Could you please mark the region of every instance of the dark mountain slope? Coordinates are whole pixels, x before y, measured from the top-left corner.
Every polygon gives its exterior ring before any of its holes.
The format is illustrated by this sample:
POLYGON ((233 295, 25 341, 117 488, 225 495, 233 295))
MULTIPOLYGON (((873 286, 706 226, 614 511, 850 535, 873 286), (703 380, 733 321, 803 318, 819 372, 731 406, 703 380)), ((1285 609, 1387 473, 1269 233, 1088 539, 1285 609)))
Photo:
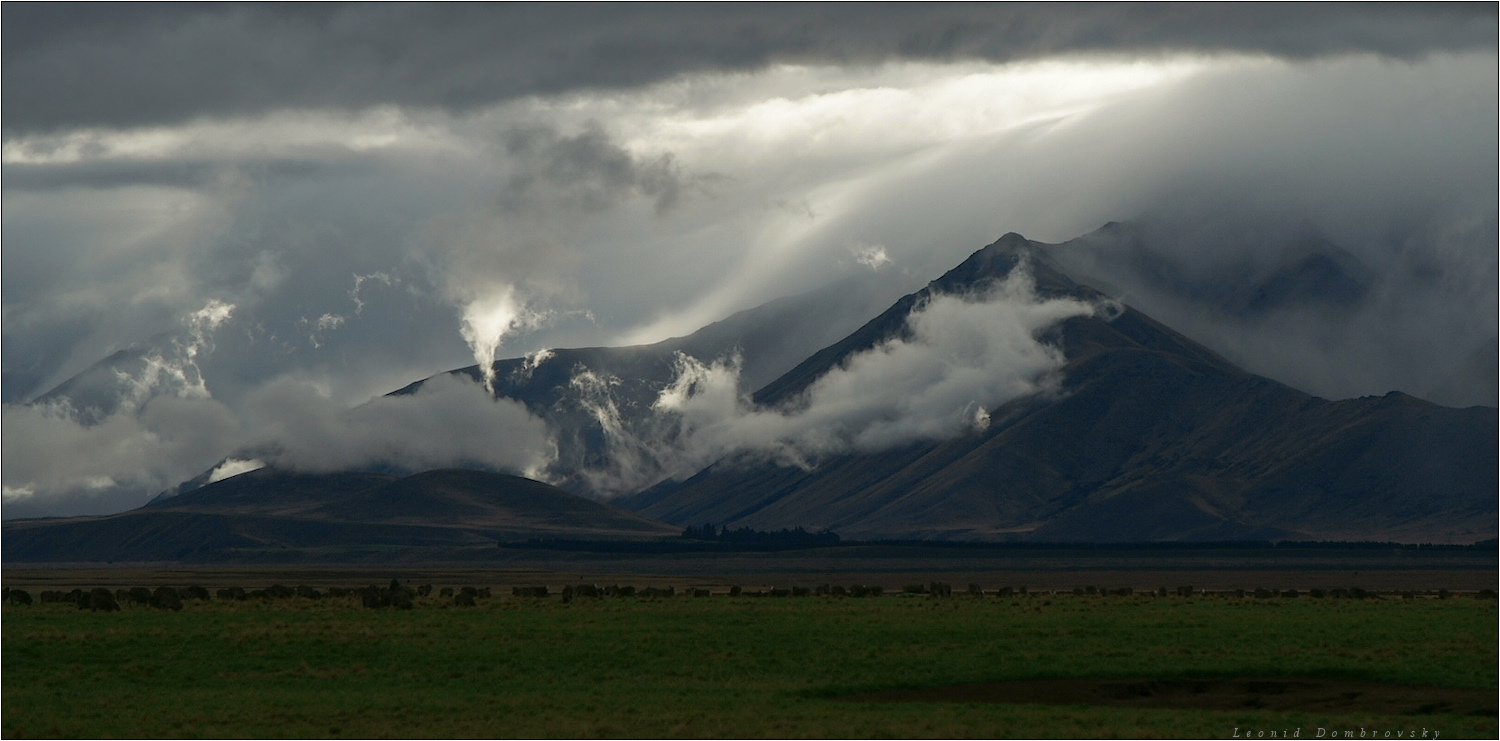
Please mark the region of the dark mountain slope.
POLYGON ((416 525, 480 527, 519 532, 530 531, 580 535, 595 533, 605 537, 623 534, 650 535, 676 535, 679 531, 610 505, 568 493, 545 483, 519 477, 468 470, 441 470, 427 472, 355 492, 349 496, 326 502, 309 513, 312 517, 331 520, 416 525))
POLYGON ((329 474, 301 474, 263 468, 212 483, 173 498, 159 499, 134 512, 176 511, 224 515, 257 515, 277 517, 303 516, 329 502, 342 500, 367 490, 384 486, 401 479, 394 475, 354 472, 344 472, 329 474))
MULTIPOLYGON (((908 333, 907 316, 937 294, 962 294, 982 289, 991 282, 1001 279, 1021 260, 1036 256, 1026 239, 1015 233, 1008 233, 995 243, 975 253, 963 263, 917 292, 904 296, 882 313, 842 339, 818 351, 787 372, 756 391, 752 396, 754 403, 765 406, 779 406, 793 400, 817 379, 847 361, 850 356, 870 349, 888 340, 905 337, 908 333)), ((1042 297, 1079 294, 1082 289, 1046 263, 1030 260, 1037 294, 1042 297)), ((1088 297, 1096 296, 1096 292, 1087 292, 1088 297)))
POLYGON ((117 515, 102 517, 8 521, 4 525, 4 561, 9 562, 209 560, 249 553, 294 555, 301 549, 408 549, 485 546, 496 541, 536 538, 635 539, 678 535, 680 529, 525 478, 468 470, 437 470, 405 478, 367 473, 295 474, 261 470, 217 482, 180 496, 117 515))
MULTIPOLYGON (((1400 394, 1330 403, 1237 368, 1219 356, 1131 308, 1117 315, 1067 319, 1045 334, 1066 356, 1061 395, 1018 399, 991 411, 991 425, 982 433, 875 454, 853 454, 822 461, 813 471, 725 461, 681 483, 667 483, 620 502, 653 517, 680 524, 712 523, 761 529, 789 527, 831 528, 848 537, 911 537, 1101 541, 1198 540, 1281 537, 1469 542, 1494 536, 1496 529, 1497 414, 1494 408, 1448 409, 1400 394)), ((1050 265, 1045 246, 1011 234, 762 390, 756 398, 768 404, 791 404, 812 381, 856 353, 904 331, 906 314, 933 292, 961 293, 1002 278, 1022 259, 1030 259, 1040 290, 1093 299, 1098 292, 1074 283, 1050 265)))

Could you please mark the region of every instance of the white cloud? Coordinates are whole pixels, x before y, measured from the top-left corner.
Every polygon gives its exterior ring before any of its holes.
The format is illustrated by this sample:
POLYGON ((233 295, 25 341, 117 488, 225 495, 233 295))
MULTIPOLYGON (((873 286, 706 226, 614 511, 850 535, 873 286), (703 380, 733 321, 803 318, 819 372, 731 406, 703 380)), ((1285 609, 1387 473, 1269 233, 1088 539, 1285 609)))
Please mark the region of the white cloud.
POLYGON ((245 473, 263 468, 265 464, 257 459, 247 459, 229 458, 211 471, 207 483, 213 483, 245 473))
POLYGON ((849 451, 875 452, 912 441, 949 438, 974 427, 984 412, 1010 399, 1044 390, 1059 380, 1048 375, 1063 364, 1062 352, 1038 341, 1035 333, 1068 317, 1093 314, 1095 306, 1072 299, 1037 300, 1029 273, 1018 270, 988 293, 977 296, 936 295, 908 317, 909 338, 892 340, 857 355, 817 380, 806 392, 805 405, 793 410, 750 410, 735 391, 733 367, 722 364, 707 366, 685 358, 683 374, 657 405, 682 417, 681 441, 691 450, 688 457, 704 464, 715 458, 738 451, 777 451, 796 460, 849 451))
POLYGON ((308 111, 281 111, 251 118, 203 119, 179 125, 117 130, 102 128, 77 129, 7 139, 0 149, 0 161, 7 165, 55 165, 204 160, 226 162, 240 160, 303 155, 310 152, 368 154, 390 149, 431 155, 450 154, 463 149, 440 124, 442 117, 426 119, 392 107, 377 107, 362 112, 308 111))
POLYGON ((461 314, 461 333, 473 352, 474 359, 480 368, 484 389, 493 389, 493 362, 500 358, 497 354, 509 336, 517 333, 535 330, 550 319, 550 312, 534 309, 527 305, 513 285, 502 284, 489 287, 486 291, 475 291, 471 298, 463 299, 461 314))
POLYGON ((107 509, 140 504, 152 495, 202 472, 219 460, 239 440, 240 423, 227 407, 211 399, 159 396, 146 403, 139 411, 124 409, 89 427, 50 407, 5 405, 3 409, 3 483, 10 490, 31 492, 30 500, 93 493, 123 498, 104 503, 107 509))
POLYGON ((555 453, 545 425, 517 402, 493 399, 482 387, 461 376, 434 377, 414 394, 380 397, 354 409, 344 409, 312 384, 287 378, 268 385, 253 394, 251 420, 255 432, 244 446, 254 457, 270 465, 304 471, 336 471, 376 465, 393 466, 415 471, 449 467, 478 467, 515 471, 531 476, 540 476, 555 453))
POLYGON ((859 244, 850 247, 850 251, 857 263, 872 270, 878 270, 890 264, 891 260, 884 246, 876 244, 859 244))

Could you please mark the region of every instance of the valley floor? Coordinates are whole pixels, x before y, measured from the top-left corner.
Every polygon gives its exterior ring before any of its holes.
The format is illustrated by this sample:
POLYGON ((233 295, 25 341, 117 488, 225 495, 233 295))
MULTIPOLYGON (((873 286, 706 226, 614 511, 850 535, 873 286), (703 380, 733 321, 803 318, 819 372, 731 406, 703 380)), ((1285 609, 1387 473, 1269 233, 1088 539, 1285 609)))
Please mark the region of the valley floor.
POLYGON ((1493 592, 1463 592, 1460 581, 1495 586, 1494 569, 1383 571, 1384 588, 1364 572, 1264 572, 1111 571, 991 573, 983 596, 968 594, 963 572, 947 572, 953 595, 901 594, 936 573, 835 574, 833 585, 886 582, 880 597, 814 596, 826 572, 735 573, 741 596, 730 597, 720 576, 600 573, 599 582, 635 584, 637 597, 560 597, 558 590, 588 573, 438 569, 400 572, 403 585, 433 585, 409 610, 367 609, 356 595, 327 597, 330 586, 390 583, 391 571, 296 569, 5 571, 6 587, 114 586, 311 584, 323 597, 186 600, 180 612, 127 602, 119 612, 93 612, 62 602, 5 605, 3 623, 3 729, 5 737, 1262 737, 1299 731, 1302 739, 1333 731, 1449 738, 1497 735, 1497 608, 1493 592), (465 586, 490 587, 493 594, 466 608, 440 590, 465 586), (809 596, 774 598, 757 580, 766 585, 811 585, 809 596), (1076 581, 1112 589, 1135 585, 1132 594, 1075 594, 1076 581), (506 585, 548 585, 548 597, 513 597, 506 585), (643 597, 644 587, 669 583, 675 596, 643 597), (1226 589, 1266 587, 1260 596, 1213 589, 1222 577, 1226 589), (1027 594, 996 592, 1030 579, 1027 594), (1340 589, 1310 593, 1321 578, 1340 589), (1346 587, 1360 586, 1377 594, 1356 598, 1346 587), (709 588, 706 598, 691 597, 694 584, 709 588), (1169 594, 1146 593, 1159 580, 1169 594))

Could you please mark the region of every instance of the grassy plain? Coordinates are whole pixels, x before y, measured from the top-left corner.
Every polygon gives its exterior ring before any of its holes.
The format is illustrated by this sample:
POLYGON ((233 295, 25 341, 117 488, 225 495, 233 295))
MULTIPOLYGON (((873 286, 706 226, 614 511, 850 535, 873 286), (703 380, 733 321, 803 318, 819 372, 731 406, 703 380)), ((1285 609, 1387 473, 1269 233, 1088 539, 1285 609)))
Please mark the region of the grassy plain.
POLYGON ((946 702, 853 702, 839 698, 856 693, 1041 678, 1311 676, 1495 690, 1497 686, 1497 608, 1494 599, 1354 599, 1033 595, 1019 597, 729 598, 526 599, 499 595, 468 609, 432 595, 411 611, 365 610, 353 599, 189 602, 181 613, 128 605, 119 613, 81 612, 68 603, 4 607, 3 628, 3 736, 8 737, 1218 737, 1300 729, 1302 738, 1316 737, 1317 729, 1437 733, 1442 738, 1497 736, 1496 715, 1333 715, 1248 709, 1231 711, 946 702))

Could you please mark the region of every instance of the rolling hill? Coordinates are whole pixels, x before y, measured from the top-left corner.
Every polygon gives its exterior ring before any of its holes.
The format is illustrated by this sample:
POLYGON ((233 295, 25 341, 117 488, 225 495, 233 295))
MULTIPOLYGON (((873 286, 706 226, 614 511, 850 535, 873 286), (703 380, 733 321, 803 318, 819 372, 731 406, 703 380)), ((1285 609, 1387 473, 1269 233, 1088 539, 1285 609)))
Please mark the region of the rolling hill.
POLYGON ((498 541, 549 538, 618 540, 676 536, 682 530, 530 479, 472 470, 437 470, 406 477, 367 473, 297 474, 262 469, 216 482, 182 495, 113 516, 8 521, 4 525, 3 551, 5 562, 201 561, 208 560, 297 560, 329 553, 363 551, 385 558, 411 558, 433 550, 487 547, 498 541))

